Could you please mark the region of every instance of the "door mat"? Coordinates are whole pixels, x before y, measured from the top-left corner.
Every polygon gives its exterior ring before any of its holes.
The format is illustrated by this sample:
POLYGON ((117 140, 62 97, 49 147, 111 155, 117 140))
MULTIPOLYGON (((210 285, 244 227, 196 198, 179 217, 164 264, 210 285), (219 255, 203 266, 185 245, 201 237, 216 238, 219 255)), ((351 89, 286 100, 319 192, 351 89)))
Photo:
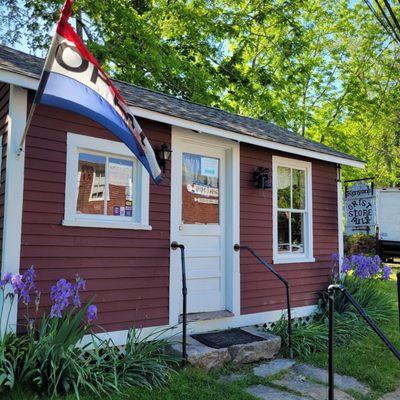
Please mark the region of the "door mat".
POLYGON ((265 340, 264 338, 254 335, 238 328, 217 332, 198 334, 191 335, 191 337, 203 344, 209 347, 217 349, 228 347, 235 345, 246 344, 265 340))

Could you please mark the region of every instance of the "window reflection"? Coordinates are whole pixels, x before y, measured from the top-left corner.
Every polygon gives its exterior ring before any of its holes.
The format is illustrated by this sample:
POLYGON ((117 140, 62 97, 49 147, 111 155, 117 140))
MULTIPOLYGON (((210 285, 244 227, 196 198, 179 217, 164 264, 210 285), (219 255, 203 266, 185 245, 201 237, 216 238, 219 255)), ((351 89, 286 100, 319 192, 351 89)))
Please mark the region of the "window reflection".
POLYGON ((79 154, 78 175, 78 188, 77 211, 78 213, 87 214, 104 214, 104 202, 105 180, 105 172, 106 158, 102 156, 82 153, 79 154))
POLYGON ((108 171, 108 190, 107 215, 132 217, 133 203, 133 161, 114 158, 109 158, 108 171))
POLYGON ((129 160, 86 153, 80 153, 78 164, 78 187, 77 212, 81 214, 118 216, 121 217, 133 217, 134 197, 134 162, 129 160))

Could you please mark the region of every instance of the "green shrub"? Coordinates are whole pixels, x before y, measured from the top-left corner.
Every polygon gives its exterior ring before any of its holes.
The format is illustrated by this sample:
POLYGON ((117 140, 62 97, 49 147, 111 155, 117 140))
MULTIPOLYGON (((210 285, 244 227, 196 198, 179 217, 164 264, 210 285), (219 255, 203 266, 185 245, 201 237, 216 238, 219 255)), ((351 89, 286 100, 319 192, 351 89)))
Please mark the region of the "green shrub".
POLYGON ((348 235, 344 237, 344 251, 346 255, 363 253, 372 256, 376 254, 377 244, 375 237, 373 235, 363 234, 356 234, 352 235, 348 235))
MULTIPOLYGON (((360 279, 353 275, 345 275, 345 276, 342 282, 348 291, 355 299, 372 319, 379 323, 380 322, 388 321, 393 317, 394 301, 391 295, 383 289, 380 281, 373 279, 360 279)), ((347 313, 356 313, 355 309, 344 295, 340 292, 336 292, 334 306, 336 312, 340 314, 347 313)), ((319 307, 322 313, 328 313, 328 296, 326 292, 322 292, 319 307)))
MULTIPOLYGON (((295 357, 301 355, 308 355, 318 351, 324 351, 327 347, 327 331, 324 322, 320 320, 309 323, 293 320, 292 323, 292 344, 293 354, 295 357)), ((289 355, 288 340, 288 322, 285 316, 282 316, 280 320, 275 323, 269 331, 271 333, 281 337, 282 341, 282 355, 287 356, 289 355)))
MULTIPOLYGON (((51 398, 72 392, 78 400, 81 393, 87 393, 94 398, 101 398, 113 393, 121 393, 121 389, 136 386, 150 388, 159 387, 167 382, 179 361, 176 357, 165 354, 166 341, 161 338, 162 332, 142 338, 139 331, 130 329, 125 346, 119 348, 110 340, 103 340, 91 332, 92 327, 91 323, 97 316, 97 307, 89 303, 82 306, 79 294, 80 290, 85 290, 85 281, 77 275, 74 283, 62 278, 51 288, 50 297, 53 303, 49 315, 44 315, 36 327, 34 321, 27 316, 26 333, 20 336, 8 331, 0 326, 0 332, 5 332, 0 337, 0 392, 6 392, 7 397, 18 382, 19 387, 25 387, 41 396, 45 394, 51 398), (84 335, 92 335, 92 342, 81 346, 84 335)), ((37 308, 41 297, 34 283, 35 272, 33 266, 23 275, 7 273, 0 282, 1 303, 0 308, 0 318, 3 314, 5 301, 8 305, 8 315, 17 295, 26 304, 28 312, 32 292, 36 293, 35 304, 37 308)))
MULTIPOLYGON (((294 356, 307 356, 313 353, 323 351, 327 351, 328 339, 328 307, 327 303, 328 299, 326 291, 321 296, 318 313, 314 315, 313 322, 308 323, 297 320, 292 321, 292 345, 294 356)), ((394 317, 394 306, 393 299, 389 293, 382 289, 382 281, 371 279, 359 279, 353 275, 346 275, 343 281, 344 285, 352 296, 357 300, 369 316, 377 322, 382 322, 387 321, 394 317)), ((354 308, 342 293, 336 291, 335 296, 335 346, 341 346, 346 345, 352 340, 359 339, 366 335, 368 329, 362 317, 358 315, 354 308)), ((270 332, 279 336, 282 338, 282 351, 285 356, 289 355, 288 346, 288 336, 287 329, 288 323, 286 317, 282 316, 280 320, 269 329, 270 332)))

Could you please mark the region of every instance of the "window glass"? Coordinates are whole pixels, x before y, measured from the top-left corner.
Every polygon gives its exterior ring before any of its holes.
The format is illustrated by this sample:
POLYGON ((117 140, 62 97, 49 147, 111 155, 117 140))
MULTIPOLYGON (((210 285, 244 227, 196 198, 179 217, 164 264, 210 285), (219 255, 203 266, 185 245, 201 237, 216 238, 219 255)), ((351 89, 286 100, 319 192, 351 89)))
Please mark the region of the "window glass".
POLYGON ((134 203, 133 192, 133 162, 130 160, 119 159, 110 157, 108 164, 108 188, 107 215, 130 217, 133 217, 133 207, 134 203))
POLYGON ((277 197, 278 207, 277 211, 278 247, 278 253, 300 253, 304 254, 305 250, 305 224, 307 212, 306 207, 306 171, 304 170, 282 166, 278 166, 277 171, 277 197))
POLYGON ((207 157, 195 154, 183 153, 182 156, 182 223, 187 224, 219 224, 219 173, 219 158, 207 157))
POLYGON ((291 251, 294 253, 304 253, 304 225, 303 221, 304 217, 304 213, 291 212, 291 251))
POLYGON ((283 211, 285 212, 278 212, 278 251, 281 252, 289 252, 290 250, 289 231, 289 218, 290 212, 289 212, 283 211))
POLYGON ((292 192, 293 198, 293 202, 292 209, 305 209, 305 170, 292 169, 292 176, 293 188, 292 192))
POLYGON ((104 214, 104 203, 105 179, 106 157, 91 154, 81 153, 79 154, 78 177, 78 189, 77 212, 83 214, 104 214))
POLYGON ((286 167, 279 166, 278 169, 278 207, 281 208, 287 208, 287 209, 291 208, 291 169, 286 167))
POLYGON ((131 160, 122 159, 87 153, 80 153, 79 155, 77 213, 81 214, 114 216, 123 217, 133 217, 134 197, 134 162, 131 160))

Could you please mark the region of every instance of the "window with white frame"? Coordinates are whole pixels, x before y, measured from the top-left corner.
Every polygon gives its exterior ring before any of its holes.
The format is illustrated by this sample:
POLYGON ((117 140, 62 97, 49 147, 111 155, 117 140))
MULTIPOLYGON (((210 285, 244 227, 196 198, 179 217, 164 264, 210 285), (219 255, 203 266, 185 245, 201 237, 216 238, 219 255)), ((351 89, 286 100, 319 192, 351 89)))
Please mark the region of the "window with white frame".
POLYGON ((274 262, 288 262, 313 261, 312 236, 312 216, 311 163, 279 157, 273 157, 273 190, 274 252, 274 262))
POLYGON ((139 229, 151 229, 148 225, 149 195, 149 179, 148 174, 126 146, 122 143, 75 134, 68 133, 67 144, 67 168, 65 214, 63 225, 103 227, 108 228, 139 229))

